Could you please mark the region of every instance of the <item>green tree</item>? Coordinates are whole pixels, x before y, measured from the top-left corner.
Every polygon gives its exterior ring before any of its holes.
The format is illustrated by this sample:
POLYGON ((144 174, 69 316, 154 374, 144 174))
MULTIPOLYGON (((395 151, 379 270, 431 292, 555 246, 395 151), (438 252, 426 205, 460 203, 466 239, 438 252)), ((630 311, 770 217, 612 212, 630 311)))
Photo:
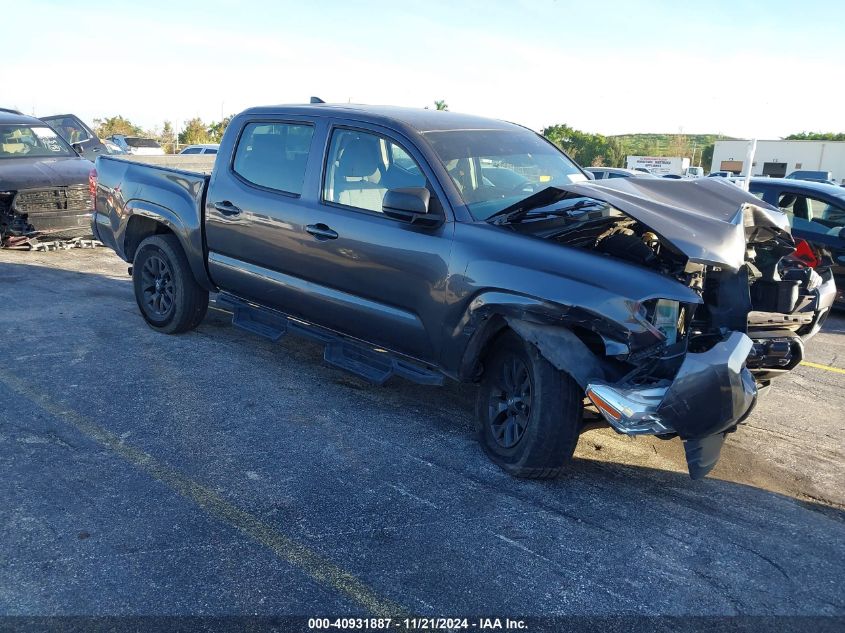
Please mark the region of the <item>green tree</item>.
POLYGON ((95 133, 101 138, 105 138, 115 134, 130 136, 139 136, 143 134, 143 130, 120 115, 100 119, 93 119, 95 133))
POLYGON ((566 152, 581 165, 594 166, 602 165, 615 167, 622 165, 625 157, 624 147, 617 139, 609 138, 599 134, 593 134, 574 129, 563 123, 545 128, 542 132, 544 136, 566 152))
POLYGON ((688 136, 681 134, 671 135, 667 148, 667 155, 671 157, 690 157, 692 152, 692 151, 688 136))
POLYGON ((211 143, 219 143, 224 135, 225 131, 232 119, 234 115, 230 115, 218 122, 213 122, 209 125, 208 134, 211 143))
POLYGON ((710 172, 712 168, 712 161, 715 147, 715 143, 710 143, 703 148, 701 153, 700 164, 705 172, 710 172))
POLYGON ((840 133, 826 132, 825 133, 819 132, 800 132, 802 133, 793 134, 786 136, 784 140, 813 140, 836 141, 845 141, 845 133, 841 132, 840 133))
POLYGON ((434 102, 435 108, 436 110, 441 111, 447 111, 448 109, 448 104, 444 101, 446 100, 435 100, 434 102))
POLYGON ((158 136, 159 141, 166 153, 175 153, 176 149, 176 135, 171 122, 169 121, 164 121, 161 132, 158 136))
POLYGON ((183 131, 179 133, 178 138, 179 145, 188 145, 205 144, 210 142, 209 128, 199 117, 195 117, 187 122, 183 131))

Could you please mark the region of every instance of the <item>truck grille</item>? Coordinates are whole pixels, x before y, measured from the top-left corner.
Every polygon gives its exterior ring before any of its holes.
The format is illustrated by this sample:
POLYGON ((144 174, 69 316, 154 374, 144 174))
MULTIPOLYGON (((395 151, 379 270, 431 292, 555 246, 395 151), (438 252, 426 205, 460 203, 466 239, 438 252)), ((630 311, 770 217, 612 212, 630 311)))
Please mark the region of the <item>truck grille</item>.
POLYGON ((49 213, 59 211, 84 212, 91 210, 91 199, 87 185, 75 185, 67 187, 50 189, 28 190, 19 191, 15 199, 14 207, 17 212, 30 214, 49 213))

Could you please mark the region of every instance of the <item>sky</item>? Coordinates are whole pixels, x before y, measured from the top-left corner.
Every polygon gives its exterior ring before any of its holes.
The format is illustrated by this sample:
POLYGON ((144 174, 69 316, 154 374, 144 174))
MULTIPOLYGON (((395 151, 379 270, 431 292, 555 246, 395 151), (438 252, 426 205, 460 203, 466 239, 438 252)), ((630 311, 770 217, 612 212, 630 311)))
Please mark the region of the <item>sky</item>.
POLYGON ((594 133, 714 133, 746 138, 777 138, 799 131, 845 131, 845 27, 840 2, 799 0, 756 2, 710 0, 706 2, 521 0, 330 1, 162 0, 0 0, 4 26, 0 66, 0 105, 43 116, 71 111, 87 121, 119 114, 148 129, 169 120, 180 127, 193 116, 212 121, 255 105, 307 102, 312 94, 328 101, 423 107, 445 99, 450 110, 514 121, 538 130, 561 122, 594 133))

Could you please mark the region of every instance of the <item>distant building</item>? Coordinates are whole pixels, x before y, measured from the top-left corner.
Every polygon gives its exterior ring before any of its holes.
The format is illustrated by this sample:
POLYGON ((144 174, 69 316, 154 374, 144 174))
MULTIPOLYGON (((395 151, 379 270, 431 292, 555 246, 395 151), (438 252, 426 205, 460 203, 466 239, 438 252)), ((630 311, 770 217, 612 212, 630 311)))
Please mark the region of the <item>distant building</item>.
MULTIPOLYGON (((784 177, 797 170, 830 171, 837 183, 845 183, 845 141, 787 140, 758 140, 751 175, 758 176, 784 177)), ((746 175, 745 162, 749 140, 716 140, 710 171, 731 171, 738 174, 746 175)))

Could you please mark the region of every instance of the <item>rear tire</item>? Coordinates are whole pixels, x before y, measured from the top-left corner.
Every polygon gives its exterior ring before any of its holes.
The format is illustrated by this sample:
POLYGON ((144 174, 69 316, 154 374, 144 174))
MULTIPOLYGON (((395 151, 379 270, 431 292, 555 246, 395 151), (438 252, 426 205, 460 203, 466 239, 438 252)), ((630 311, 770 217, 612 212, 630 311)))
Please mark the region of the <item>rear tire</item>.
POLYGON ((161 234, 148 237, 142 241, 137 250, 133 262, 133 283, 136 301, 143 317, 152 328, 163 333, 174 334, 185 332, 195 328, 203 319, 207 311, 209 295, 196 281, 178 239, 173 234, 161 234))
POLYGON ((476 427, 480 444, 491 460, 511 475, 526 478, 556 478, 571 460, 580 433, 583 409, 583 392, 569 375, 558 370, 541 355, 536 347, 519 338, 515 333, 508 331, 497 339, 492 352, 488 356, 481 382, 476 405, 476 427))

